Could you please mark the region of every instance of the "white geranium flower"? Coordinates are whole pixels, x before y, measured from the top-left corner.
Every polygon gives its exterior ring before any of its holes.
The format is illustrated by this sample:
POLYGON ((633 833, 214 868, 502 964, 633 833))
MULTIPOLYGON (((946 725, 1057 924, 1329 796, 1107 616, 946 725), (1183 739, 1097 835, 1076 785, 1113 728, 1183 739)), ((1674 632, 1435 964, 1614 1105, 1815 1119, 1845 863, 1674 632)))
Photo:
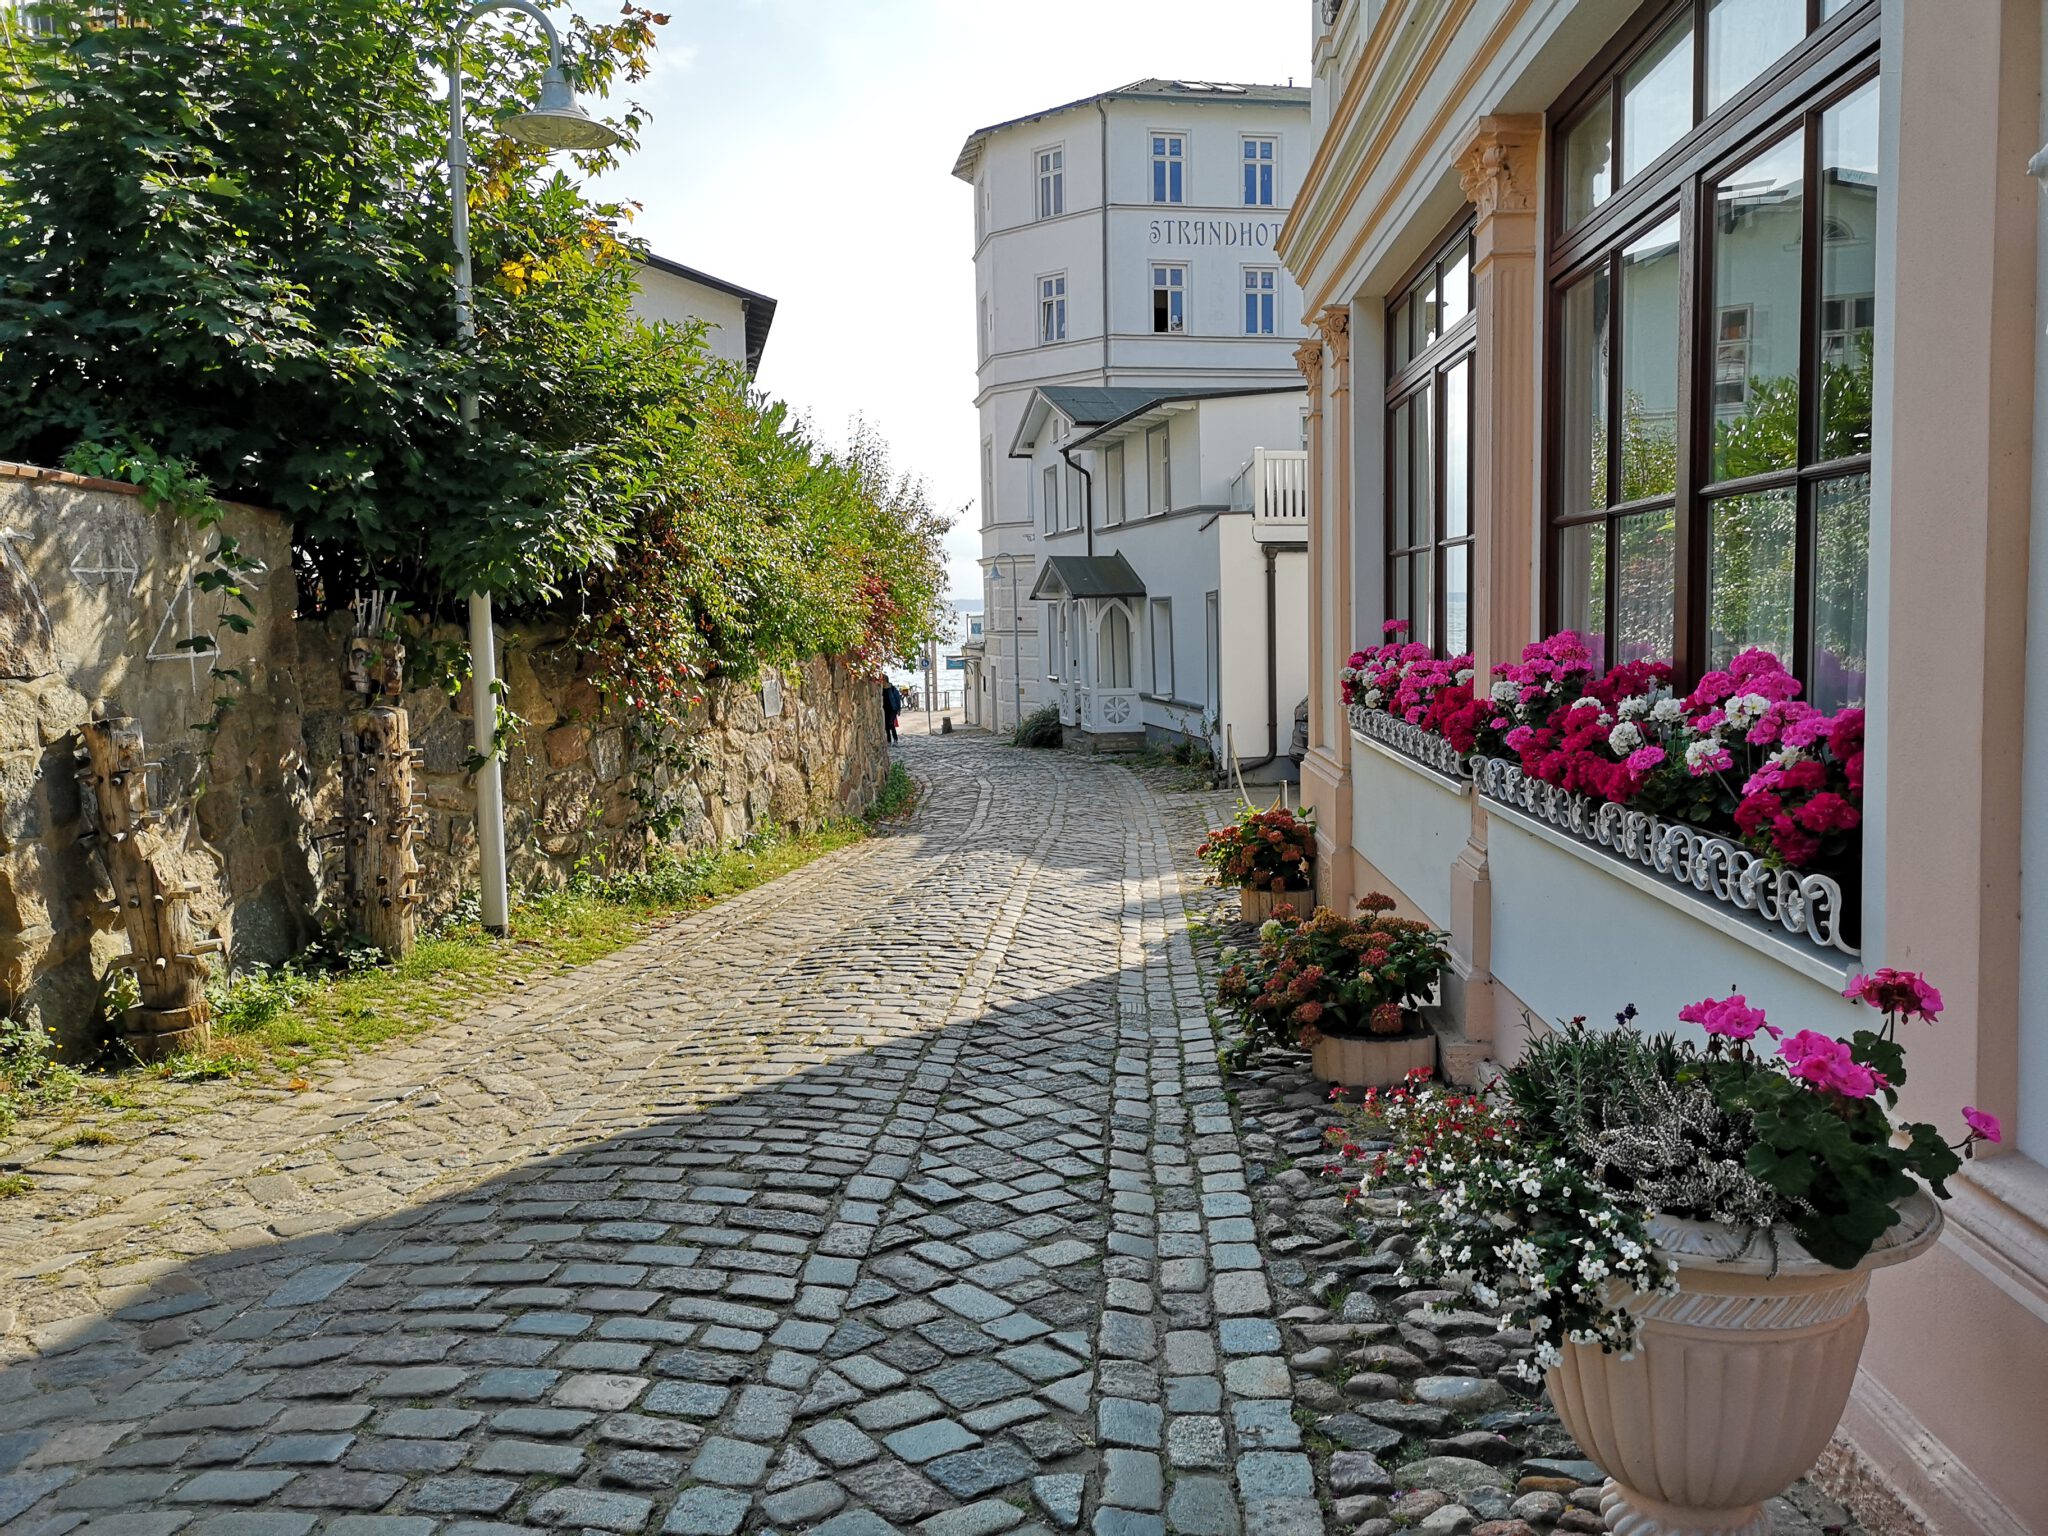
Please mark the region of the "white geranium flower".
POLYGON ((1570 708, 1574 710, 1585 708, 1591 708, 1597 710, 1601 707, 1599 699, 1587 696, 1575 700, 1570 708))
POLYGON ((1788 769, 1804 759, 1805 755, 1799 748, 1786 747, 1771 756, 1770 761, 1779 769, 1788 769))
POLYGON ((1638 749, 1643 743, 1642 733, 1638 726, 1625 719, 1614 727, 1608 737, 1608 743, 1611 749, 1618 754, 1626 755, 1638 749))
POLYGON ((1520 701, 1520 686, 1511 681, 1501 680, 1493 683, 1490 690, 1490 697, 1495 703, 1511 705, 1520 701))
POLYGON ((1686 746, 1685 757, 1688 768, 1697 771, 1703 763, 1713 759, 1723 751, 1723 746, 1718 736, 1709 736, 1697 739, 1686 746))
POLYGON ((1473 668, 1465 668, 1457 671, 1454 675, 1454 681, 1458 684, 1468 684, 1472 681, 1475 674, 1473 668))
POLYGON ((1617 708, 1618 717, 1624 721, 1640 720, 1649 714, 1651 706, 1649 700, 1642 696, 1632 696, 1621 701, 1617 708))
POLYGON ((1770 707, 1770 700, 1759 694, 1751 693, 1736 696, 1728 700, 1724 706, 1724 712, 1731 724, 1740 727, 1746 727, 1762 717, 1770 707))
POLYGON ((1680 701, 1671 697, 1665 697, 1657 701, 1650 711, 1651 718, 1658 723, 1667 724, 1675 723, 1684 719, 1684 708, 1680 701))

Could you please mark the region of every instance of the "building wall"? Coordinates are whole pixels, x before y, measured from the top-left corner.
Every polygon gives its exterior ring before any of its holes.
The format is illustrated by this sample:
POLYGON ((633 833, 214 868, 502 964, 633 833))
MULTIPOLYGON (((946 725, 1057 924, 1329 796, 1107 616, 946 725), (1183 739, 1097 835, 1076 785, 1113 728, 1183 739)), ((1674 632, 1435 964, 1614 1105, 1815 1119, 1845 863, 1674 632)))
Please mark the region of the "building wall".
POLYGON ((706 324, 706 345, 711 355, 743 367, 746 362, 746 315, 744 302, 737 296, 650 265, 641 265, 638 270, 639 291, 632 300, 633 313, 651 323, 663 322, 681 325, 700 320, 706 324))
POLYGON ((1638 9, 1620 0, 1562 0, 1477 9, 1349 0, 1330 31, 1305 4, 1317 42, 1316 120, 1328 127, 1282 247, 1323 330, 1310 361, 1318 386, 1310 618, 1315 725, 1303 796, 1320 814, 1326 900, 1380 885, 1453 930, 1455 1001, 1468 1038, 1507 1058, 1520 1047, 1520 1014, 1602 1016, 1631 1001, 1662 1027, 1683 1001, 1740 986, 1786 1026, 1843 1031, 1855 1022, 1835 996, 1849 972, 1886 963, 1928 971, 1950 1003, 1939 1025, 1910 1035, 1906 1113, 1954 1128, 1964 1102, 2004 1116, 2009 1143, 1966 1167, 1935 1251, 1876 1279, 1864 1369, 1825 1474, 1877 1532, 2048 1532, 2048 1465, 2026 1447, 2048 1414, 2048 1022, 2030 1001, 2048 970, 2038 866, 2048 861, 2048 659, 2034 615, 2048 611, 2048 470, 2042 469, 2048 358, 2036 309, 2048 299, 2042 197, 2023 169, 2045 136, 2042 0, 1862 9, 1848 25, 1880 24, 1881 199, 1876 222, 1855 217, 1827 256, 1877 311, 1870 547, 1870 718, 1860 959, 1743 936, 1478 804, 1458 800, 1350 735, 1335 676, 1346 653, 1378 635, 1385 365, 1379 346, 1388 295, 1473 198, 1482 224, 1476 461, 1479 663, 1506 656, 1540 629, 1545 422, 1543 258, 1551 126, 1543 115, 1638 9))
MULTIPOLYGON (((88 851, 72 757, 76 726, 100 713, 137 719, 153 761, 152 804, 165 811, 179 876, 200 886, 193 914, 229 940, 235 964, 285 961, 342 913, 338 844, 327 837, 340 816, 339 733, 354 698, 343 682, 349 619, 298 619, 287 525, 270 513, 233 507, 223 529, 264 563, 248 635, 221 632, 218 663, 246 674, 213 742, 194 727, 214 710, 210 663, 179 647, 187 636, 213 634, 213 606, 193 589, 197 536, 169 514, 149 512, 129 489, 52 472, 0 465, 0 1013, 38 1018, 73 1055, 96 1044, 96 1000, 109 963, 129 948, 101 907, 96 858, 88 851)), ((692 719, 692 767, 666 786, 684 821, 675 845, 685 851, 733 843, 762 828, 802 828, 866 808, 888 767, 876 685, 822 660, 783 680, 775 716, 758 689, 715 685, 692 719)), ((645 835, 631 831, 637 766, 619 715, 606 708, 562 627, 516 622, 499 627, 507 706, 522 718, 505 765, 509 867, 516 888, 560 887, 580 867, 625 867, 647 857, 645 835)), ((404 694, 429 823, 419 843, 425 911, 444 913, 477 878, 468 759, 473 734, 468 699, 427 687, 404 694)))

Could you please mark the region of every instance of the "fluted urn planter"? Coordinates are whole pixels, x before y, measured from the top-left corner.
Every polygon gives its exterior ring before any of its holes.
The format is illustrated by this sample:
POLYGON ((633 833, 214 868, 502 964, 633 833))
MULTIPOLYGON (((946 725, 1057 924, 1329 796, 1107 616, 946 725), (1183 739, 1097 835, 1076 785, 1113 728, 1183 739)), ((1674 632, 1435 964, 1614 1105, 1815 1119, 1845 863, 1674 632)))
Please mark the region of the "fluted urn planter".
POLYGON ((1347 1087, 1394 1087, 1403 1084, 1411 1071, 1434 1072, 1436 1061, 1436 1035, 1426 1029, 1422 1033, 1390 1037, 1318 1035, 1311 1045, 1312 1071, 1319 1080, 1347 1087))
POLYGON ((1313 893, 1311 888, 1288 889, 1276 892, 1266 887, 1242 886, 1240 892, 1242 921, 1259 924, 1272 917, 1277 905, 1289 905, 1299 917, 1309 917, 1313 903, 1313 893))
POLYGON ((1630 1305, 1640 1322, 1637 1348, 1628 1357, 1567 1343, 1562 1363, 1545 1378, 1560 1418, 1590 1459, 1608 1474, 1600 1508, 1614 1536, 1768 1536, 1773 1522, 1763 1505, 1810 1470, 1832 1436, 1846 1405, 1868 1328, 1866 1297, 1870 1271, 1911 1258, 1935 1241, 1943 1221, 1938 1205, 1923 1192, 1900 1203, 1901 1218, 1855 1269, 1841 1270, 1813 1259, 1786 1228, 1775 1229, 1776 1255, 1766 1237, 1718 1224, 1654 1218, 1649 1227, 1658 1251, 1678 1264, 1678 1290, 1639 1298, 1630 1305))

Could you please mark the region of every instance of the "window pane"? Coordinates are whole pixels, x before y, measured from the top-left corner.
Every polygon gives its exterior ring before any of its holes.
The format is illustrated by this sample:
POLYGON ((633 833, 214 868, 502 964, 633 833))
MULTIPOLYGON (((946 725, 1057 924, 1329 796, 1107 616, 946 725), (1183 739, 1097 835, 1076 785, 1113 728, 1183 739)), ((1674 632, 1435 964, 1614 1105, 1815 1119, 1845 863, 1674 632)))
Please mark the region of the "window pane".
POLYGON ((1406 620, 1411 618, 1409 572, 1411 557, 1402 556, 1389 560, 1388 589, 1389 621, 1406 620))
POLYGON ((1720 667, 1742 650, 1760 646, 1792 664, 1797 511, 1795 491, 1790 487, 1724 499, 1710 507, 1708 627, 1708 664, 1720 667))
POLYGON ((1691 129, 1693 121, 1693 71, 1691 21, 1687 15, 1670 28, 1622 77, 1622 180, 1627 182, 1691 129))
POLYGON ((1412 558, 1410 565, 1412 592, 1410 603, 1410 616, 1412 623, 1410 638, 1432 646, 1438 642, 1435 631, 1432 586, 1434 562, 1430 554, 1425 553, 1412 558))
POLYGON ((1420 353, 1441 334, 1440 309, 1437 301, 1435 271, 1432 267, 1417 282, 1411 291, 1410 308, 1413 319, 1413 352, 1420 353))
POLYGON ((1448 539, 1466 536, 1470 529, 1470 501, 1471 357, 1465 359, 1444 373, 1444 452, 1443 537, 1448 539))
POLYGON ((1821 124, 1822 305, 1819 317, 1822 406, 1820 457, 1824 460, 1869 453, 1874 309, 1874 260, 1878 197, 1877 164, 1878 113, 1877 88, 1875 80, 1823 114, 1821 124))
POLYGON ((1596 667, 1605 668, 1606 545, 1607 529, 1605 522, 1593 522, 1560 529, 1557 536, 1558 572, 1557 608, 1559 629, 1577 632, 1589 641, 1596 667))
POLYGON ((1823 19, 1830 18, 1858 2, 1858 0, 1822 0, 1821 15, 1823 19))
POLYGON ((1867 680, 1868 531, 1870 478, 1866 475, 1821 484, 1816 490, 1813 613, 1813 653, 1806 695, 1816 707, 1829 711, 1865 701, 1867 680))
POLYGON ((1679 304, 1679 219, 1674 216, 1626 248, 1622 255, 1621 329, 1622 359, 1620 498, 1624 502, 1674 493, 1677 481, 1677 448, 1679 304))
POLYGON ((1470 545, 1453 545, 1444 551, 1445 621, 1444 651, 1447 656, 1462 655, 1470 650, 1470 545))
POLYGON ((1602 508, 1609 504, 1607 462, 1607 384, 1610 283, 1608 269, 1604 266, 1566 291, 1563 307, 1562 375, 1560 393, 1560 423, 1563 439, 1559 511, 1568 514, 1602 508))
POLYGON ((1730 99, 1800 41, 1805 33, 1806 0, 1710 0, 1707 17, 1706 110, 1711 112, 1730 99))
POLYGON ((1612 112, 1610 103, 1604 99, 1566 133, 1565 145, 1565 225, 1574 225, 1607 200, 1612 191, 1612 112))
POLYGON ((1675 612, 1675 511, 1666 507, 1619 520, 1616 580, 1616 661, 1671 658, 1675 612))
POLYGON ((1803 169, 1803 139, 1796 133, 1727 177, 1716 189, 1713 373, 1714 431, 1713 479, 1731 479, 1787 467, 1796 462, 1798 435, 1803 169))
POLYGON ((1412 432, 1411 451, 1411 518, 1412 542, 1417 545, 1428 544, 1433 538, 1434 463, 1431 416, 1433 403, 1432 391, 1425 389, 1412 396, 1411 417, 1412 432))
POLYGON ((1389 536, 1391 549, 1407 548, 1413 543, 1409 513, 1410 456, 1411 434, 1409 400, 1403 400, 1390 413, 1389 448, 1391 467, 1389 498, 1389 536))
POLYGON ((1443 328, 1447 331, 1460 322, 1471 310, 1471 286, 1470 241, 1462 238, 1441 265, 1441 317, 1443 328))
POLYGON ((1408 310, 1408 302, 1405 298, 1392 310, 1390 323, 1392 356, 1391 369, 1397 373, 1410 359, 1413 354, 1409 344, 1410 322, 1408 310))

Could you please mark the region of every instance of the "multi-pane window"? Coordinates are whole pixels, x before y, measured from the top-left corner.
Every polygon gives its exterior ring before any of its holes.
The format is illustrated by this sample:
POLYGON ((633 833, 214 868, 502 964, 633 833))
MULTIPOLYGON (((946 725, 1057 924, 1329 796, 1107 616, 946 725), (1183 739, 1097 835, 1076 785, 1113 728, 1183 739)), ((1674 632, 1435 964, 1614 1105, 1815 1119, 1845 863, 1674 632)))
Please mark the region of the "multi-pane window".
POLYGON ((1247 137, 1242 140, 1243 176, 1243 205, 1249 207, 1272 207, 1276 201, 1275 173, 1278 141, 1270 137, 1247 137))
POLYGON ((1037 217, 1042 220, 1064 215, 1064 147, 1055 147, 1038 151, 1036 155, 1037 185, 1038 190, 1037 217))
POLYGON ((1151 691, 1154 696, 1165 699, 1174 698, 1174 653, 1171 599, 1158 598, 1150 602, 1151 691))
POLYGON ((995 497, 994 445, 992 439, 984 439, 981 446, 982 521, 985 526, 998 520, 995 497))
POLYGON ((1270 336, 1275 334, 1277 270, 1269 267, 1249 267, 1244 269, 1244 334, 1250 336, 1270 336))
POLYGON ((1181 134, 1161 133, 1152 136, 1152 202, 1160 204, 1180 204, 1185 201, 1186 139, 1181 134))
POLYGON ((1101 457, 1101 471, 1105 526, 1121 525, 1125 520, 1125 452, 1123 443, 1117 442, 1106 448, 1101 457))
POLYGON ((1060 481, 1057 467, 1048 466, 1042 471, 1041 484, 1041 525, 1046 534, 1060 531, 1060 481))
POLYGON ((1148 430, 1146 437, 1147 497, 1147 516, 1164 514, 1171 507, 1170 464, 1170 428, 1163 424, 1148 430))
POLYGON ((1152 264, 1152 331, 1157 334, 1176 334, 1185 331, 1186 297, 1188 270, 1185 264, 1152 264))
POLYGON ((1472 299, 1472 229, 1467 223, 1430 257, 1389 307, 1386 476, 1385 607, 1387 618, 1408 623, 1407 639, 1429 645, 1444 656, 1460 655, 1471 649, 1473 380, 1476 327, 1472 299))
POLYGON ((1874 248, 1879 209, 1876 4, 1827 3, 1809 37, 1807 7, 1750 0, 1695 0, 1662 9, 1615 55, 1613 71, 1564 112, 1554 173, 1561 192, 1552 256, 1549 619, 1587 635, 1604 661, 1672 656, 1684 681, 1752 646, 1772 650, 1801 676, 1808 700, 1826 709, 1862 700, 1866 687, 1871 354, 1875 323, 1874 248))
POLYGON ((1067 280, 1065 272, 1041 277, 1039 281, 1039 313, 1038 338, 1040 346, 1062 341, 1066 338, 1067 316, 1067 280))
POLYGON ((1065 497, 1065 526, 1069 529, 1080 528, 1087 508, 1086 484, 1078 468, 1070 466, 1067 471, 1065 497))

